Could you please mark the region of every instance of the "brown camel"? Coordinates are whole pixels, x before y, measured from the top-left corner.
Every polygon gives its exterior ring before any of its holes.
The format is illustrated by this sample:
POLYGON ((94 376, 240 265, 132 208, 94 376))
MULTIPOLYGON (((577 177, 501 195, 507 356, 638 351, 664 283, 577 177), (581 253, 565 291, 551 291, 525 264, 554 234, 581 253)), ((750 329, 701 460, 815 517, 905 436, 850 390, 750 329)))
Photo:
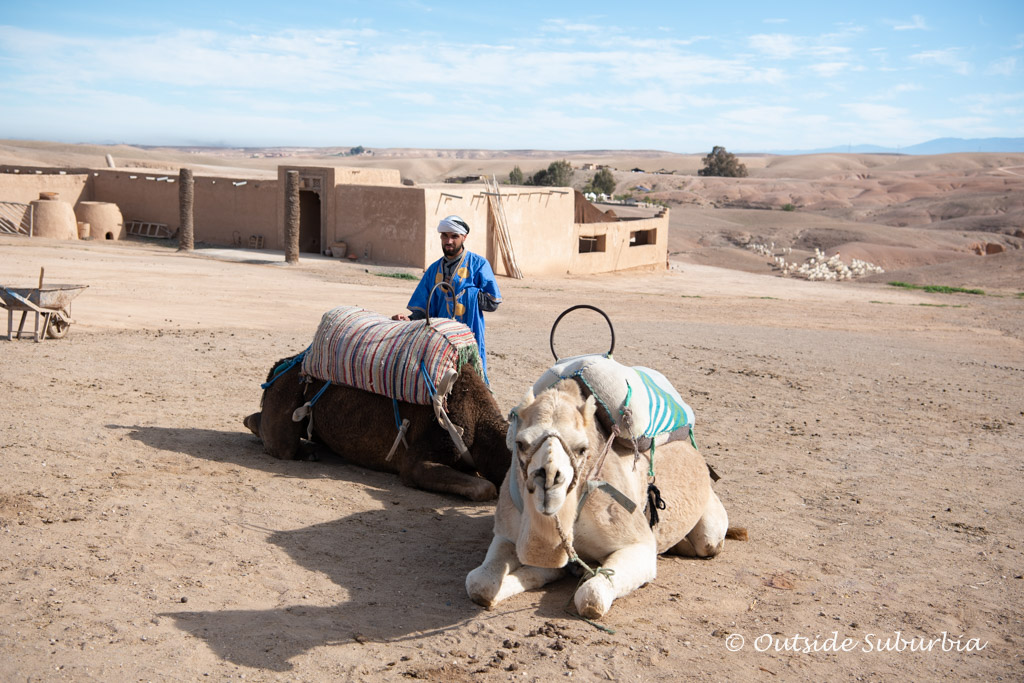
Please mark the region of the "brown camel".
MULTIPOLYGON (((509 468, 512 456, 506 444, 507 426, 489 389, 478 374, 468 365, 461 369, 447 398, 447 412, 452 422, 463 430, 462 439, 469 453, 462 456, 449 434, 437 421, 431 406, 398 402, 399 419, 410 421, 404 439, 408 446, 399 443, 392 456, 387 458, 398 436, 393 400, 381 395, 333 383, 310 408, 308 417, 293 422, 293 414, 324 386, 321 380, 304 381, 298 364, 277 376, 263 394, 260 411, 246 417, 243 424, 262 440, 269 455, 281 459, 295 459, 302 454, 302 440, 307 434, 312 418, 312 438, 350 462, 371 469, 396 473, 406 485, 435 492, 459 495, 475 501, 494 499, 509 468)), ((268 373, 268 382, 275 377, 275 370, 292 359, 283 359, 268 373)))

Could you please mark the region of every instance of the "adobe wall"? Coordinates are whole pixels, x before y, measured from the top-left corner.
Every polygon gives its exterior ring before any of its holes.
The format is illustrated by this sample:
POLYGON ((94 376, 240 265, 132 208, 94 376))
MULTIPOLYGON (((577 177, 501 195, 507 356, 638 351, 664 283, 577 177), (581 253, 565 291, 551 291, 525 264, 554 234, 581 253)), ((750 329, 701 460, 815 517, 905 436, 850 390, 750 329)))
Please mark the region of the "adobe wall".
POLYGON ((477 184, 454 184, 441 187, 429 186, 424 189, 424 199, 422 208, 425 231, 423 240, 424 262, 427 266, 442 256, 439 234, 436 230, 438 223, 444 218, 451 215, 457 215, 464 219, 470 227, 470 232, 465 243, 467 249, 488 259, 496 273, 499 272, 492 238, 493 225, 490 219, 485 186, 477 184))
MULTIPOLYGON (((521 188, 515 191, 502 189, 502 200, 511 235, 516 261, 524 276, 562 275, 568 271, 575 244, 571 239, 575 204, 572 188, 521 188)), ((502 263, 499 270, 504 273, 505 269, 502 263)))
POLYGON ((665 270, 667 266, 667 249, 669 222, 668 210, 664 209, 658 216, 651 218, 601 223, 573 224, 573 252, 567 271, 572 274, 589 274, 641 268, 665 270), (585 241, 592 245, 599 245, 601 250, 581 254, 579 246, 582 238, 593 238, 585 241), (631 237, 637 235, 635 242, 631 244, 631 237))
MULTIPOLYGON (((195 177, 193 215, 195 240, 203 243, 228 246, 233 245, 247 246, 251 237, 261 235, 265 238, 263 247, 267 249, 284 250, 283 230, 277 221, 278 185, 274 180, 246 180, 244 185, 236 186, 232 180, 221 178, 195 177)), ((174 216, 171 226, 172 232, 179 227, 178 184, 174 183, 174 216)))
POLYGON ((357 255, 361 259, 378 263, 420 268, 427 267, 424 210, 424 190, 413 187, 388 187, 353 185, 337 185, 332 194, 333 214, 326 232, 328 244, 343 241, 347 243, 349 253, 357 255))
POLYGON ((19 173, 12 172, 14 167, 0 168, 0 201, 5 201, 26 204, 39 199, 40 192, 57 192, 60 200, 73 206, 80 201, 90 199, 90 176, 84 172, 61 174, 55 173, 49 168, 47 173, 36 174, 33 169, 18 168, 19 173))
MULTIPOLYGON (((283 242, 274 240, 279 231, 276 222, 277 184, 272 180, 237 180, 198 176, 194 178, 194 215, 195 241, 218 245, 247 244, 250 235, 261 234, 265 237, 265 248, 283 249, 283 242)), ((166 224, 172 234, 179 229, 179 188, 177 175, 150 174, 131 171, 103 171, 97 171, 93 179, 93 194, 96 200, 117 203, 126 224, 134 220, 166 224)))

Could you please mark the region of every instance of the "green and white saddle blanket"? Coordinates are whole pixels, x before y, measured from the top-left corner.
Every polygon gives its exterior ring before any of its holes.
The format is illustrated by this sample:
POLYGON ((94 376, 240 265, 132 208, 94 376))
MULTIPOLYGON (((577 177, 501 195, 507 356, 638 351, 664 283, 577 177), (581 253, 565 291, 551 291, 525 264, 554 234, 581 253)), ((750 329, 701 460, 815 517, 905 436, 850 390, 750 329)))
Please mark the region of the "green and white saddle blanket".
POLYGON ((620 440, 635 444, 641 450, 680 439, 689 439, 694 442, 692 434, 695 418, 694 413, 664 375, 650 368, 624 366, 607 355, 593 354, 562 359, 544 373, 533 386, 534 394, 538 394, 564 379, 577 379, 595 396, 599 405, 598 415, 606 427, 618 426, 620 440))

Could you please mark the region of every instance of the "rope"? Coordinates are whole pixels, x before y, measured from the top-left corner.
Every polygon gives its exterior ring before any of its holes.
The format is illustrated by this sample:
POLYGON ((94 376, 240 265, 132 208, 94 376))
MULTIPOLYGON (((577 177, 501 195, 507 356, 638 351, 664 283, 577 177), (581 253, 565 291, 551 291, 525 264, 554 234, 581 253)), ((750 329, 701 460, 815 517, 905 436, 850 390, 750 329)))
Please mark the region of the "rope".
MULTIPOLYGON (((555 515, 554 520, 563 548, 569 557, 569 561, 577 564, 583 569, 583 573, 576 587, 566 604, 566 611, 576 592, 585 582, 599 575, 605 576, 609 583, 613 583, 614 570, 602 567, 592 568, 583 561, 574 550, 561 525, 559 517, 555 515)), ((609 634, 616 634, 615 630, 576 613, 576 617, 609 634)))
POLYGON ((276 380, 297 364, 302 362, 307 352, 310 350, 311 346, 302 352, 288 361, 280 365, 275 369, 272 377, 266 382, 261 384, 261 388, 265 390, 271 386, 276 380))

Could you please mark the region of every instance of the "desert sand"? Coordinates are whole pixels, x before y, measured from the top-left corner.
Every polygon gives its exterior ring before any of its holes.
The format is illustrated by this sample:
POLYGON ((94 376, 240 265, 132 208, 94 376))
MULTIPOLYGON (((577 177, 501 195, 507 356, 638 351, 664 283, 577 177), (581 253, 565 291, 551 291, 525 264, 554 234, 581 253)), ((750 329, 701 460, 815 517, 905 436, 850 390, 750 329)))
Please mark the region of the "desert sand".
MULTIPOLYGON (((826 283, 779 277, 741 242, 810 230, 766 220, 810 221, 808 213, 714 207, 709 194, 700 204, 673 207, 673 251, 669 272, 500 281, 506 302, 487 318, 492 389, 506 412, 551 362, 548 333, 557 314, 578 302, 600 306, 615 323, 615 358, 667 374, 696 412, 698 445, 722 478, 715 486, 734 524, 750 532, 710 561, 662 557, 655 581, 616 603, 597 629, 565 608, 575 584, 571 578, 484 611, 467 599, 463 583, 490 543, 493 503, 472 503, 403 487, 395 476, 359 469, 321 451, 316 461, 284 462, 269 458, 241 420, 259 406, 260 384, 273 362, 306 348, 323 311, 344 303, 389 313, 403 311, 414 282, 380 276, 398 269, 312 257, 287 267, 280 253, 210 248, 187 254, 158 242, 74 243, 0 236, 2 284, 33 287, 43 266, 48 282, 89 285, 71 306, 75 323, 64 340, 0 341, 1 437, 5 481, 0 489, 0 673, 4 680, 586 680, 914 680, 1019 680, 1024 612, 1024 527, 1020 455, 1024 446, 1024 304, 1019 251, 909 265, 905 272, 934 284, 982 288, 985 295, 932 293, 890 287, 885 280, 826 283)), ((608 328, 595 315, 567 316, 555 338, 560 355, 608 349, 608 328)), ((818 225, 818 234, 888 253, 880 223, 850 238, 818 225)), ((985 241, 1017 239, 1006 231, 991 231, 985 241)), ((929 236, 943 230, 895 225, 929 236)))

